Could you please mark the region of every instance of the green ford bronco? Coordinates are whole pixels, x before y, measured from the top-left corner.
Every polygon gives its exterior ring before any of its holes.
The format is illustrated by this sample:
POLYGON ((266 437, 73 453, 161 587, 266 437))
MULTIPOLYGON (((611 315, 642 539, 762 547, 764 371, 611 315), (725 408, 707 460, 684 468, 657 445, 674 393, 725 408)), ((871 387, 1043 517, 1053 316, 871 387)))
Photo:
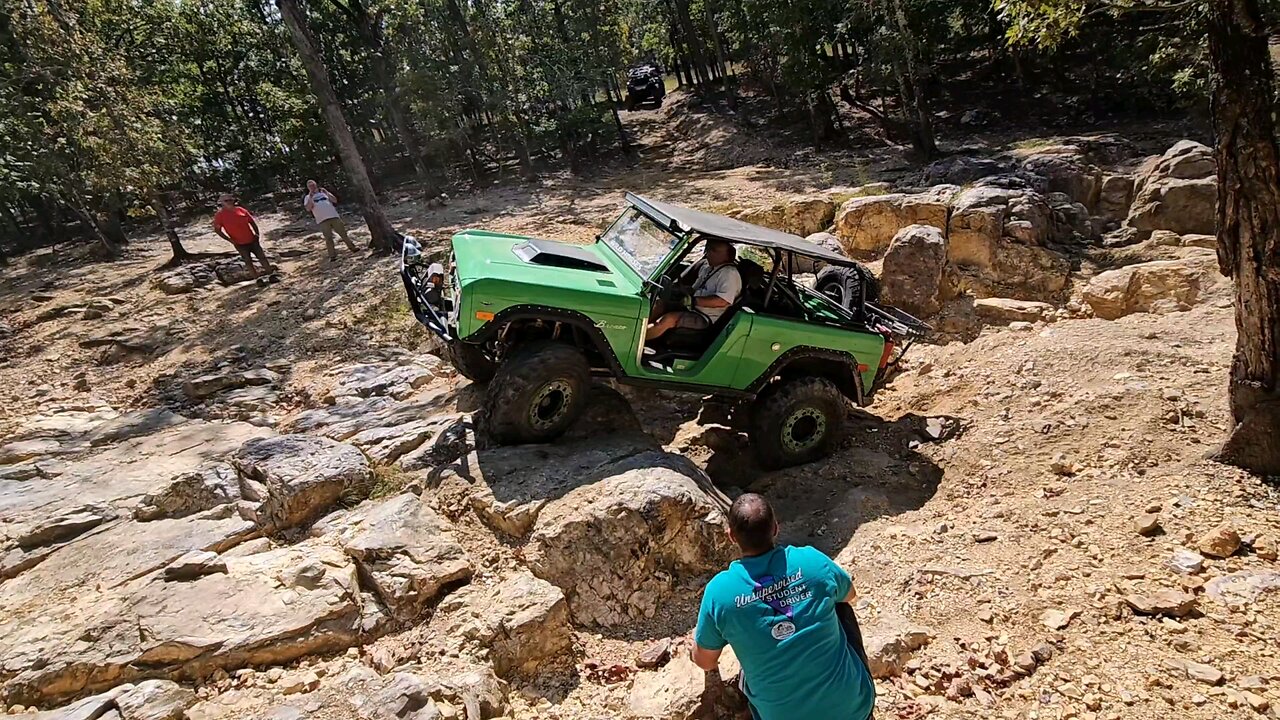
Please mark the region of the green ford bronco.
POLYGON ((625 212, 590 245, 578 245, 471 229, 454 235, 450 265, 430 261, 411 238, 403 246, 401 273, 415 317, 446 342, 449 358, 464 377, 488 385, 483 420, 490 436, 504 444, 549 441, 564 432, 584 409, 592 376, 607 377, 626 384, 750 400, 749 438, 762 465, 777 468, 811 461, 830 453, 849 401, 866 406, 907 348, 930 328, 912 316, 864 298, 832 297, 796 282, 794 269, 824 264, 859 272, 856 262, 789 234, 627 193, 625 212), (694 319, 646 340, 646 328, 662 313, 682 308, 694 319), (731 264, 738 280, 716 283, 722 300, 708 300, 709 276, 731 264), (706 261, 694 262, 704 252, 716 258, 713 272, 706 261))

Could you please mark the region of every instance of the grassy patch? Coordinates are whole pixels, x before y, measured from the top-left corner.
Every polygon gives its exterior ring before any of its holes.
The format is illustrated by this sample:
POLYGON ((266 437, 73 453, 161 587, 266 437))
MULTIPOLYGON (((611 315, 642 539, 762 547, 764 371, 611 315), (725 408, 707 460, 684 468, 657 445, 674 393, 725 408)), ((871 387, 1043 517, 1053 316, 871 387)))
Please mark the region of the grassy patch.
POLYGON ((1050 138, 1034 138, 1017 141, 1011 145, 1014 150, 1031 151, 1055 146, 1061 143, 1058 140, 1050 138))
POLYGON ((363 308, 356 317, 357 324, 390 344, 408 348, 415 348, 429 339, 427 331, 419 325, 411 310, 403 287, 395 286, 383 292, 375 302, 363 308))
POLYGON ((831 195, 831 200, 839 206, 853 198, 878 196, 893 193, 892 188, 886 183, 869 183, 845 192, 837 193, 831 195))

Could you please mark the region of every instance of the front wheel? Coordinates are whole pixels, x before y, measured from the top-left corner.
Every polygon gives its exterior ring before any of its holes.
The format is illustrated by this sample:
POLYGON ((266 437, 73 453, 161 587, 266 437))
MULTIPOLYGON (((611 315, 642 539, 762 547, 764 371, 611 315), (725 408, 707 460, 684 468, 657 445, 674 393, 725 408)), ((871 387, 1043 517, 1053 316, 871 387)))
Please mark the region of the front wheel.
POLYGON ((844 397, 836 386, 828 380, 818 377, 807 377, 779 382, 768 389, 757 399, 752 411, 750 438, 760 464, 767 469, 777 469, 814 461, 830 454, 845 416, 846 405, 844 397))
POLYGON ((628 111, 634 111, 637 105, 637 101, 634 95, 629 93, 625 99, 625 109, 628 111))
POLYGON ((485 404, 488 434, 497 442, 504 445, 550 441, 564 433, 583 411, 590 387, 590 371, 585 356, 575 347, 559 342, 546 342, 533 345, 516 352, 502 363, 489 386, 485 404))
POLYGON ((498 368, 497 364, 485 354, 480 346, 460 341, 456 341, 448 345, 448 359, 463 377, 478 384, 484 384, 492 380, 498 368))

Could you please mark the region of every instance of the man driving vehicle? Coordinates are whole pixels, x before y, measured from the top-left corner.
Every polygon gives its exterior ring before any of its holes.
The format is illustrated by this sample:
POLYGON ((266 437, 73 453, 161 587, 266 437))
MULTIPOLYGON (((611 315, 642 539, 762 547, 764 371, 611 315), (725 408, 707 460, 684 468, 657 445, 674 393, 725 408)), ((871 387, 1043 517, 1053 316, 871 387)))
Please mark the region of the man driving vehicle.
POLYGON ((726 241, 712 238, 707 241, 704 258, 689 269, 685 274, 696 270, 696 278, 692 288, 692 300, 688 309, 664 312, 652 322, 646 332, 646 340, 652 340, 677 327, 699 330, 711 327, 738 298, 743 290, 742 278, 735 264, 736 251, 733 245, 726 241))

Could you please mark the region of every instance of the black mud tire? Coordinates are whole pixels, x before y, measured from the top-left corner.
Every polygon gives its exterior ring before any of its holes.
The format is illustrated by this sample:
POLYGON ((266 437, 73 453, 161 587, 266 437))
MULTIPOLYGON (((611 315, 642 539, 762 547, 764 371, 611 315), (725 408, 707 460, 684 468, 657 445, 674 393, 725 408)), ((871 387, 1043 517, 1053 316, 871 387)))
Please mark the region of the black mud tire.
POLYGON ((625 110, 630 112, 635 110, 638 104, 637 100, 635 96, 631 94, 627 94, 624 104, 625 110))
POLYGON ((878 280, 870 270, 861 264, 851 267, 827 266, 820 271, 815 280, 815 290, 829 297, 847 309, 857 310, 856 306, 863 300, 871 302, 878 302, 880 289, 878 280), (862 295, 865 286, 865 299, 862 295))
POLYGON ((485 384, 492 380, 498 369, 498 365, 484 353, 482 348, 474 344, 459 341, 449 344, 447 351, 448 359, 463 377, 477 384, 485 384))
POLYGON ((829 380, 819 377, 802 377, 779 382, 769 387, 756 401, 752 409, 749 434, 758 461, 765 469, 778 469, 815 461, 831 454, 846 416, 846 401, 839 389, 829 380))
POLYGON ((489 385, 485 403, 485 426, 490 437, 501 445, 547 442, 563 434, 582 413, 586 406, 591 383, 589 366, 583 353, 573 346, 558 342, 540 342, 521 349, 503 362, 489 385))

